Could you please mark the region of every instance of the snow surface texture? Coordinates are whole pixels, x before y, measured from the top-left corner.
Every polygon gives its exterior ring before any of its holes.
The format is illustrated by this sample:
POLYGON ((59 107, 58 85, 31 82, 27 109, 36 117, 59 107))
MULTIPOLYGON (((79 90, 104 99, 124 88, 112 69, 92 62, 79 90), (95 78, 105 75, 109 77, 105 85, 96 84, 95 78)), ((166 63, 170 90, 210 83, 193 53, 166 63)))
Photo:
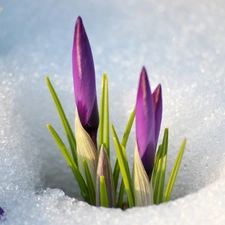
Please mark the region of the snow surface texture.
MULTIPOLYGON (((192 0, 188 1, 184 0, 176 1, 118 0, 107 3, 99 0, 65 1, 47 0, 32 1, 26 0, 1 0, 0 5, 3 9, 0 15, 0 205, 7 213, 5 224, 103 224, 165 224, 169 225, 180 224, 225 224, 225 144, 224 140, 225 128, 225 38, 225 2, 217 0, 205 1, 192 0), (68 167, 47 131, 45 124, 50 122, 63 136, 63 130, 45 83, 45 76, 50 76, 71 123, 74 121, 74 101, 71 68, 71 52, 75 20, 78 15, 82 16, 92 48, 95 62, 98 90, 100 90, 102 73, 108 73, 110 85, 111 120, 121 137, 126 122, 135 102, 137 85, 141 68, 145 64, 153 88, 160 82, 163 88, 164 112, 162 128, 170 127, 170 139, 168 167, 170 171, 183 137, 188 137, 187 147, 173 194, 173 201, 162 205, 130 209, 125 211, 92 207, 81 201, 76 183, 68 167)), ((128 147, 129 156, 131 161, 134 148, 134 131, 128 147)))

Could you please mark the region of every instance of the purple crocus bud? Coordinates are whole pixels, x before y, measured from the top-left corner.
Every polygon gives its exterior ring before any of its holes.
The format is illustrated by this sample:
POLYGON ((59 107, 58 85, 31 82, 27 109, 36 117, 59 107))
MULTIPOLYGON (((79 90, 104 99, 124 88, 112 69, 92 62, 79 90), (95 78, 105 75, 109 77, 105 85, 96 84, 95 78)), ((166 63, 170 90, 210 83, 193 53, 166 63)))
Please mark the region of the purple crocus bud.
POLYGON ((73 74, 74 88, 75 98, 78 114, 82 125, 87 132, 90 136, 97 147, 96 139, 97 131, 99 123, 99 117, 98 112, 96 92, 95 75, 94 64, 91 49, 87 35, 85 31, 81 17, 78 17, 76 22, 74 36, 74 40, 72 54, 72 62, 73 74))
POLYGON ((147 174, 150 180, 154 164, 154 160, 157 143, 161 122, 162 114, 162 105, 161 88, 160 84, 157 88, 152 95, 149 82, 145 68, 143 67, 140 77, 137 95, 136 106, 136 137, 138 149, 139 154, 144 167, 147 174))

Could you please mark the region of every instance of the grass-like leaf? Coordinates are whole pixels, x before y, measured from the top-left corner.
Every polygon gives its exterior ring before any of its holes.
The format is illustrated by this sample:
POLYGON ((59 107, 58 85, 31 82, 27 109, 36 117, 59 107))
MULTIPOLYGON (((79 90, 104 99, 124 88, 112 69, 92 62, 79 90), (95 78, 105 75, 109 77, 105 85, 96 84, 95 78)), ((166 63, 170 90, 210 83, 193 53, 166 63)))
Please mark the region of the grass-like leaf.
POLYGON ((117 157, 120 170, 124 184, 128 200, 129 206, 129 207, 133 207, 135 205, 134 200, 133 188, 132 185, 130 171, 126 154, 125 150, 123 150, 123 146, 121 146, 119 141, 115 130, 112 124, 111 129, 112 127, 112 133, 114 141, 116 152, 117 157))
MULTIPOLYGON (((135 110, 134 108, 131 114, 126 127, 124 133, 121 143, 121 146, 125 147, 124 148, 125 150, 126 146, 129 136, 133 123, 135 116, 135 110)), ((114 167, 113 175, 114 179, 115 190, 117 190, 118 183, 120 171, 118 161, 117 159, 114 167)), ((123 190, 125 189, 123 188, 122 188, 123 190)))
POLYGON ((118 182, 119 180, 120 170, 118 162, 118 159, 117 159, 114 167, 113 176, 115 188, 115 191, 117 191, 118 182))
POLYGON ((73 158, 76 165, 77 165, 77 160, 76 147, 76 143, 75 139, 74 134, 71 128, 67 118, 64 112, 63 108, 59 99, 55 91, 53 86, 52 85, 50 80, 49 77, 46 77, 46 80, 48 88, 52 97, 57 110, 59 115, 65 132, 69 143, 73 158))
POLYGON ((159 157, 156 170, 154 185, 154 203, 157 204, 162 203, 164 200, 164 192, 165 176, 167 160, 168 141, 168 129, 165 129, 164 134, 163 141, 161 146, 159 149, 159 157))
POLYGON ((108 207, 109 207, 109 204, 107 192, 106 184, 104 176, 100 176, 100 194, 101 202, 101 206, 108 207))
POLYGON ((74 162, 72 157, 70 154, 70 153, 65 145, 53 127, 49 124, 47 124, 47 127, 55 142, 58 147, 59 148, 67 163, 71 169, 77 181, 81 191, 81 195, 83 196, 84 200, 90 203, 89 192, 88 194, 88 189, 84 180, 77 166, 74 162))
POLYGON ((120 189, 118 198, 117 207, 122 208, 123 204, 124 195, 125 187, 122 179, 120 186, 120 189))
POLYGON ((158 147, 157 153, 155 157, 154 164, 154 166, 152 174, 151 181, 153 188, 155 185, 155 183, 157 171, 159 160, 161 153, 162 150, 161 149, 162 146, 160 144, 158 147))
POLYGON ((183 156, 186 144, 186 138, 185 138, 182 143, 177 157, 174 164, 173 168, 168 181, 167 187, 165 193, 164 200, 165 202, 170 200, 172 192, 175 182, 179 169, 183 156))
POLYGON ((87 162, 85 158, 83 158, 84 169, 86 178, 87 186, 89 194, 90 199, 90 203, 91 205, 95 205, 96 203, 96 196, 95 187, 93 183, 92 176, 91 178, 90 170, 89 170, 87 162))
POLYGON ((135 109, 134 107, 133 111, 132 111, 129 119, 125 130, 124 133, 121 144, 125 148, 129 137, 130 133, 133 123, 135 116, 135 109))
POLYGON ((99 130, 99 134, 98 138, 99 138, 98 142, 99 146, 99 151, 103 143, 104 145, 108 156, 110 159, 110 150, 109 125, 109 109, 108 90, 108 79, 106 74, 103 75, 102 84, 102 92, 100 108, 100 119, 99 130))

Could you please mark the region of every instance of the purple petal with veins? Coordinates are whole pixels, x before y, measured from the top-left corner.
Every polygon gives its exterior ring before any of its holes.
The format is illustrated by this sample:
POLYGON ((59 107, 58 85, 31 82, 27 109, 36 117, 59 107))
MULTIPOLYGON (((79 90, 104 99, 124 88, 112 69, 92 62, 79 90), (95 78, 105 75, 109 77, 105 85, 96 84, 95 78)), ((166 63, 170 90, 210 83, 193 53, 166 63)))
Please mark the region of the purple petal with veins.
POLYGON ((143 67, 142 71, 141 72, 139 83, 136 104, 136 137, 138 148, 139 153, 145 169, 149 177, 151 174, 154 162, 155 152, 155 125, 154 106, 151 91, 150 86, 145 68, 143 67))
POLYGON ((154 107, 155 123, 155 141, 156 145, 157 145, 159 133, 160 131, 161 122, 162 118, 162 95, 161 84, 159 84, 156 88, 152 95, 154 107))
POLYGON ((98 113, 96 92, 95 75, 94 64, 91 49, 89 42, 81 17, 78 17, 76 22, 74 36, 74 40, 72 54, 72 62, 73 76, 74 86, 75 100, 77 108, 81 123, 86 130, 90 135, 91 137, 95 137, 97 132, 99 121, 99 117, 98 113))

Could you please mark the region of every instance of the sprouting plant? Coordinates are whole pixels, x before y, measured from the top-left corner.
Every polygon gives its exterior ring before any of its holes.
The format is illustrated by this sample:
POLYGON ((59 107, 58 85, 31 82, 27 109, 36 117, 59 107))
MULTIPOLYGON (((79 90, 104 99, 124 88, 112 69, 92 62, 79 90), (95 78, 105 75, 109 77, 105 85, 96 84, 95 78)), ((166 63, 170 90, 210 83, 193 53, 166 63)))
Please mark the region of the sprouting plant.
POLYGON ((156 152, 162 117, 162 89, 160 83, 152 93, 146 70, 145 68, 142 69, 139 82, 135 108, 133 110, 126 126, 122 140, 120 141, 113 125, 111 127, 117 159, 112 170, 110 162, 110 130, 109 113, 108 90, 108 79, 106 74, 103 75, 102 86, 102 93, 99 112, 97 102, 94 65, 91 49, 89 42, 81 17, 78 17, 75 27, 72 60, 75 101, 76 105, 75 126, 75 136, 72 130, 59 99, 48 77, 46 79, 48 87, 57 109, 69 143, 69 149, 64 143, 55 130, 50 124, 47 124, 48 129, 72 171, 76 179, 83 197, 85 201, 92 205, 108 207, 118 207, 122 208, 138 206, 146 206, 152 204, 158 204, 170 200, 172 191, 183 155, 186 143, 186 139, 184 139, 181 146, 167 185, 165 189, 165 177, 167 158, 169 131, 165 128, 163 140, 156 152), (136 144, 134 152, 134 159, 133 168, 129 167, 126 151, 126 146, 135 116, 136 116, 136 144))

